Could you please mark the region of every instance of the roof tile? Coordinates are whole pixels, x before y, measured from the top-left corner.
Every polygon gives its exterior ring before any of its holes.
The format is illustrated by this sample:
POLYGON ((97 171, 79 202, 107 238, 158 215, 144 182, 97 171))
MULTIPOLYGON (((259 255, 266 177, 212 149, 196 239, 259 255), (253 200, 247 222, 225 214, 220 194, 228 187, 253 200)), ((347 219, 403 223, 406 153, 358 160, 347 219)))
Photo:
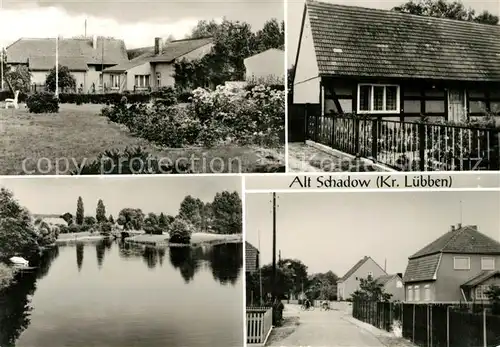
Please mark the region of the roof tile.
POLYGON ((419 258, 409 260, 405 273, 403 277, 404 282, 416 282, 434 280, 434 276, 436 272, 440 260, 441 254, 435 254, 419 258))

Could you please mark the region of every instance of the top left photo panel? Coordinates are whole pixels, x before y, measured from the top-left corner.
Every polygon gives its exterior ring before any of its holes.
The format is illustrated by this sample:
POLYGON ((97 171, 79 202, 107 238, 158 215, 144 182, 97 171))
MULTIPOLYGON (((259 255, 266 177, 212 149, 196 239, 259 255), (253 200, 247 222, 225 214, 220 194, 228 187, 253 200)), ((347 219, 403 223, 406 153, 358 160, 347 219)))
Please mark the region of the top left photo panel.
POLYGON ((0 0, 0 175, 84 175, 285 173, 285 1, 179 1, 159 0, 138 2, 113 0, 87 1, 61 0, 57 1, 13 0, 0 0))

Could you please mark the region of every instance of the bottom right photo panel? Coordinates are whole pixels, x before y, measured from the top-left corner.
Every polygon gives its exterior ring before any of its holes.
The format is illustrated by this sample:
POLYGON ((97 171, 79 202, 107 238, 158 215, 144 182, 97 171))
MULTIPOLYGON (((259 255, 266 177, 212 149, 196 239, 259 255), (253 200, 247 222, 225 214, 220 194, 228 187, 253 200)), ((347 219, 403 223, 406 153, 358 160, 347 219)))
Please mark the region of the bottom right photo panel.
POLYGON ((367 347, 396 346, 495 347, 500 345, 500 191, 326 192, 245 193, 245 210, 246 338, 248 346, 348 346, 367 347))

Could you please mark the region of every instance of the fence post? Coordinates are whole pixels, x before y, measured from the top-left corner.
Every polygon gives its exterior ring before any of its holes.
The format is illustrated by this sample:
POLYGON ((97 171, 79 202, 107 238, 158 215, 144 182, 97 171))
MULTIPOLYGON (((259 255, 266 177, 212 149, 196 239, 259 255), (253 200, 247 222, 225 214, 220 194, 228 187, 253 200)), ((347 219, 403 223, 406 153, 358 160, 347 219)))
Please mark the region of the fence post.
POLYGON ((332 113, 332 126, 331 143, 331 147, 334 148, 335 140, 335 118, 336 120, 335 114, 332 113))
POLYGON ((359 156, 359 148, 360 148, 359 144, 360 122, 359 118, 356 117, 354 123, 355 130, 354 149, 354 154, 355 156, 359 156))
POLYGON ((425 130, 425 126, 427 126, 423 123, 418 123, 418 135, 419 139, 418 143, 419 147, 419 170, 421 171, 425 171, 425 155, 426 145, 425 130))
POLYGON ((430 305, 430 346, 433 347, 433 307, 434 306, 430 305))
POLYGON ((447 306, 447 323, 446 327, 447 333, 447 347, 450 347, 450 307, 452 306, 447 306))
POLYGON ((307 103, 304 107, 304 116, 305 125, 304 127, 305 131, 304 140, 304 144, 309 138, 309 129, 308 112, 308 105, 307 103))
POLYGON ((372 124, 372 135, 371 133, 372 141, 372 145, 371 152, 372 157, 376 160, 378 155, 378 120, 375 118, 370 120, 372 124))
POLYGON ((315 111, 314 115, 315 121, 315 128, 314 141, 317 142, 318 142, 319 123, 319 116, 315 111))
POLYGON ((413 304, 413 311, 412 328, 412 342, 415 342, 415 314, 416 304, 413 304))
POLYGON ((426 305, 427 321, 427 346, 431 345, 430 344, 430 329, 429 325, 430 321, 430 305, 426 305))
POLYGON ((487 323, 486 314, 486 308, 483 308, 483 347, 487 347, 487 332, 486 321, 487 323))

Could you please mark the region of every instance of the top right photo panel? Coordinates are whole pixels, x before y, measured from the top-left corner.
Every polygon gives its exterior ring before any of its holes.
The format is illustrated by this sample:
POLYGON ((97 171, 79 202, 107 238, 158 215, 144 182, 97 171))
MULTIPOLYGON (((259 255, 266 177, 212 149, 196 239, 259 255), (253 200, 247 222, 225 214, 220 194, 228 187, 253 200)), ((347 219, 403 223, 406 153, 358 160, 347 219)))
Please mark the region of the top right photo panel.
POLYGON ((500 45, 499 0, 466 0, 460 1, 440 0, 337 0, 305 1, 289 0, 287 17, 288 103, 288 172, 436 171, 500 171, 500 45))

